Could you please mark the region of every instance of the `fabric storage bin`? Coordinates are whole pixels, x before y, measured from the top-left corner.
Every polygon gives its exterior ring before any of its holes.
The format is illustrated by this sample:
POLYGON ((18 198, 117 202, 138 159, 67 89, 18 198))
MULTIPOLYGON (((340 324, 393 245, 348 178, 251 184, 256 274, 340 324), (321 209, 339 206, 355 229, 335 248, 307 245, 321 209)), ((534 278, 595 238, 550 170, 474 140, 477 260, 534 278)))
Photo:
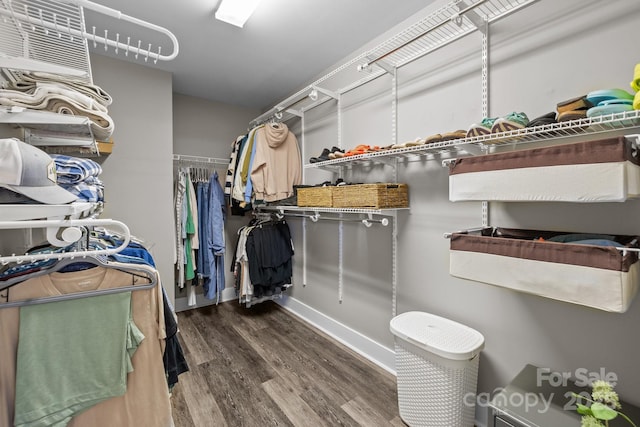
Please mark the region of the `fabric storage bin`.
POLYGON ((333 207, 333 196, 336 186, 325 186, 323 187, 302 187, 297 189, 297 206, 302 207, 333 207))
POLYGON ((360 184, 337 186, 334 192, 333 199, 334 207, 341 208, 371 208, 375 209, 388 208, 401 208, 409 206, 408 195, 408 184, 384 183, 375 183, 373 184, 360 184))
POLYGON ((390 329, 394 336, 399 410, 402 420, 410 426, 455 427, 472 427, 474 423, 478 368, 480 351, 484 348, 484 338, 482 334, 471 328, 451 320, 427 313, 414 311, 401 314, 393 318, 390 323, 390 329))
POLYGON ((561 232, 498 228, 487 228, 480 234, 455 233, 451 236, 450 249, 450 274, 457 277, 495 285, 523 292, 612 312, 626 312, 637 292, 640 272, 637 252, 619 250, 625 248, 638 248, 639 236, 608 236, 583 233, 565 233, 561 232), (620 245, 620 249, 602 245, 610 238, 612 244, 620 245), (585 237, 578 241, 591 244, 579 244, 571 239, 585 237))
POLYGON ((640 196, 640 165, 638 152, 634 149, 632 140, 621 136, 597 140, 456 159, 449 167, 449 200, 454 201, 479 200, 477 201, 548 201, 593 202, 622 201, 640 196))

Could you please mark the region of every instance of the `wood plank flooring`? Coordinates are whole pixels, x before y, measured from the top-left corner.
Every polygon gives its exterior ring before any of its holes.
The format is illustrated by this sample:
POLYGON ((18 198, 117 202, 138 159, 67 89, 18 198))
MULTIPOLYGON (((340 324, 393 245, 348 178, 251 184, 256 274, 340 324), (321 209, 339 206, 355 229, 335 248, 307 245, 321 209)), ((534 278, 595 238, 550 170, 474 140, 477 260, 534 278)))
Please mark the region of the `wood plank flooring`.
POLYGON ((247 309, 235 301, 178 313, 180 331, 179 337, 191 371, 179 376, 179 381, 173 390, 172 403, 176 427, 195 427, 332 426, 405 426, 398 414, 395 377, 334 340, 306 324, 274 303, 268 302, 247 309))

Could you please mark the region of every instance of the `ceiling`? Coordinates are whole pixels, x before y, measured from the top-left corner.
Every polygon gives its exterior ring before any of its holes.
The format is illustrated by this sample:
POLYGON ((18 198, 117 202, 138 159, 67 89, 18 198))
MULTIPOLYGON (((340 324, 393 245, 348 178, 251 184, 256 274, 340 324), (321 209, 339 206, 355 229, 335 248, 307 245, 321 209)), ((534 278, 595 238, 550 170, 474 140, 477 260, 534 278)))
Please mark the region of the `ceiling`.
MULTIPOLYGON (((168 29, 177 37, 179 44, 179 55, 172 61, 145 62, 140 56, 136 62, 173 73, 173 88, 174 92, 229 104, 262 110, 267 109, 312 81, 322 72, 373 39, 427 6, 432 0, 264 0, 242 29, 214 19, 214 13, 219 0, 183 0, 179 1, 155 0, 95 0, 95 2, 128 15, 168 29)), ((151 51, 156 51, 156 45, 162 46, 162 54, 167 55, 173 50, 166 37, 157 38, 157 33, 140 35, 140 27, 86 10, 86 21, 88 32, 95 25, 98 29, 95 34, 103 35, 103 28, 108 30, 108 38, 114 39, 117 32, 122 42, 130 35, 133 45, 142 37, 144 49, 148 39, 156 39, 151 51)), ((125 57, 121 50, 117 56, 112 48, 106 53, 103 46, 98 45, 94 52, 133 61, 133 55, 125 57)))

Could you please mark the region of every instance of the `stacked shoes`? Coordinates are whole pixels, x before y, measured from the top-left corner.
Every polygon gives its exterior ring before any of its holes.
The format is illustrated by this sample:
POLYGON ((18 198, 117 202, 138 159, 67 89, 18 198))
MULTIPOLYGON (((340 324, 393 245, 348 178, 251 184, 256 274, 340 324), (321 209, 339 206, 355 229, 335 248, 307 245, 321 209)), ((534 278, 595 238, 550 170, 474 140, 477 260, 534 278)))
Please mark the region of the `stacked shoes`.
POLYGON ((576 97, 557 103, 556 109, 558 122, 563 122, 565 121, 582 119, 587 117, 587 111, 595 105, 588 99, 587 95, 582 95, 577 97, 576 97))
POLYGON ((526 114, 522 112, 512 112, 505 116, 492 118, 485 117, 481 122, 471 125, 466 134, 467 137, 478 136, 501 132, 504 132, 516 130, 524 128, 528 125, 529 120, 526 114))
POLYGON ((335 146, 330 149, 324 148, 322 152, 319 156, 315 157, 311 157, 309 160, 310 163, 316 163, 330 160, 343 157, 345 151, 335 146))
POLYGON ((634 96, 625 90, 619 89, 608 89, 604 90, 598 90, 590 92, 586 97, 589 102, 593 105, 587 112, 587 117, 593 117, 612 114, 621 113, 626 111, 630 111, 634 109, 633 104, 634 96))

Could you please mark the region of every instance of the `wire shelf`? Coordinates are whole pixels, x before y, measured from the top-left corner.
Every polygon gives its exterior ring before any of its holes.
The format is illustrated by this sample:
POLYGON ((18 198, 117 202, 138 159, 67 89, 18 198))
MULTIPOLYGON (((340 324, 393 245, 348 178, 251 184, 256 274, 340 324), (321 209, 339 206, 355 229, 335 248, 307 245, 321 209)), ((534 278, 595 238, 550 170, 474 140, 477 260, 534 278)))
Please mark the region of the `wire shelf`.
POLYGON ((80 36, 72 35, 84 32, 84 19, 81 7, 75 4, 50 1, 46 0, 4 0, 0 6, 0 56, 30 60, 48 64, 53 64, 67 70, 81 80, 91 83, 91 72, 86 41, 80 36))
POLYGON ((496 21, 538 0, 475 0, 470 2, 466 0, 455 0, 442 7, 375 47, 358 55, 326 74, 250 122, 251 126, 263 123, 273 117, 285 113, 284 120, 299 116, 303 112, 333 98, 328 96, 318 100, 309 95, 317 88, 322 88, 326 91, 342 94, 361 86, 385 74, 392 68, 399 68, 415 60, 447 45, 477 30, 484 30, 485 24, 496 21), (298 111, 291 111, 290 107, 298 104, 298 111))
POLYGON ((177 56, 179 48, 177 39, 173 33, 163 27, 141 20, 118 11, 87 0, 3 0, 0 4, 0 68, 6 68, 18 71, 38 71, 69 75, 88 83, 92 82, 88 49, 90 41, 94 49, 100 44, 106 50, 113 48, 116 54, 121 52, 136 59, 169 61, 177 56), (87 11, 101 26, 92 25, 89 32, 84 18, 87 11), (132 29, 145 40, 128 35, 132 29), (104 28, 104 21, 111 27, 104 28))
POLYGON ((340 208, 318 207, 280 206, 256 206, 255 208, 259 210, 282 212, 305 212, 338 213, 369 214, 393 216, 396 211, 401 210, 408 210, 409 208, 368 209, 364 208, 340 208))
POLYGON ((413 156, 456 154, 470 155, 477 151, 485 152, 496 146, 505 145, 519 145, 527 143, 572 138, 596 134, 614 133, 628 129, 640 127, 640 110, 630 111, 545 125, 504 132, 432 143, 403 148, 392 149, 362 154, 321 162, 305 164, 303 168, 329 168, 353 163, 374 161, 386 158, 403 158, 413 156), (471 149, 475 146, 476 150, 471 149))

